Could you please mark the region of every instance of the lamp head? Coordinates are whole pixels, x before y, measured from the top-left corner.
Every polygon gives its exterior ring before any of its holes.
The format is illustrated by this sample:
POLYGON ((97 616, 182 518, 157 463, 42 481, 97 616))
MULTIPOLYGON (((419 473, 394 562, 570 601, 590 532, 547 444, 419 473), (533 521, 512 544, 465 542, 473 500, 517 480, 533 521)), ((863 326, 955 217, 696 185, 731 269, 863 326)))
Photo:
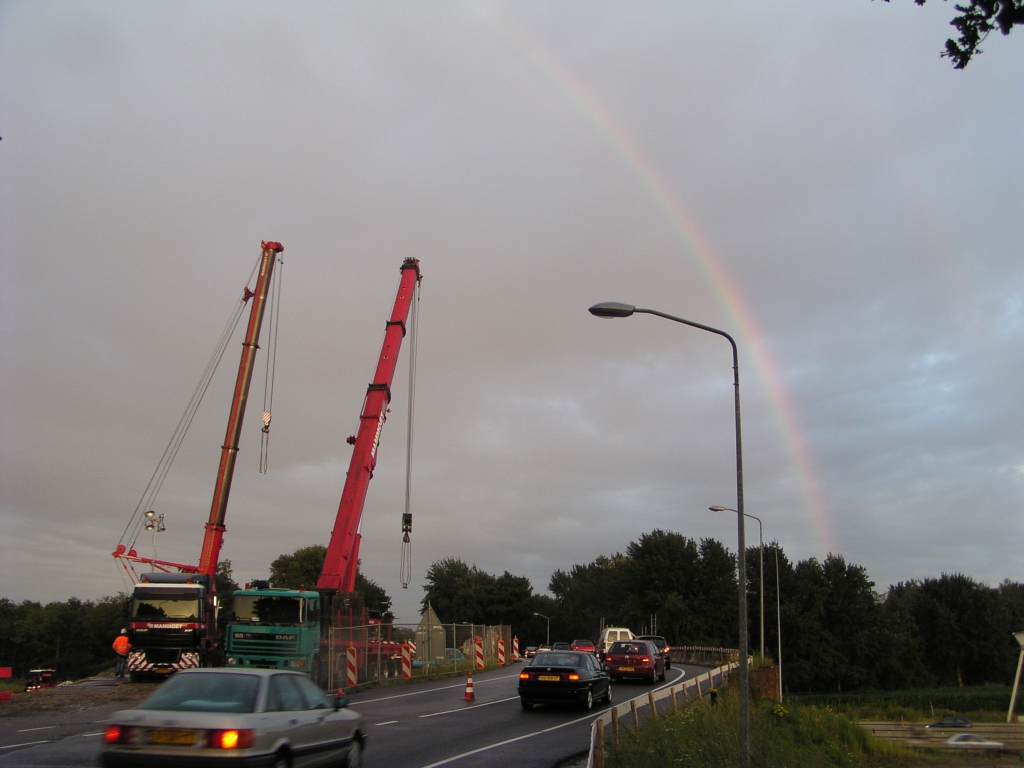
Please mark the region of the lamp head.
POLYGON ((734 510, 720 506, 713 506, 709 507, 709 511, 720 512, 726 511, 730 512, 734 512, 734 510))
POLYGON ((147 522, 145 526, 145 530, 150 531, 154 530, 155 526, 152 522, 147 522))
POLYGON ((153 518, 156 514, 154 510, 149 510, 144 513, 145 518, 153 518))
POLYGON ((594 305, 589 308, 589 312, 595 316, 608 319, 619 317, 630 317, 635 311, 636 306, 617 302, 603 302, 594 305))

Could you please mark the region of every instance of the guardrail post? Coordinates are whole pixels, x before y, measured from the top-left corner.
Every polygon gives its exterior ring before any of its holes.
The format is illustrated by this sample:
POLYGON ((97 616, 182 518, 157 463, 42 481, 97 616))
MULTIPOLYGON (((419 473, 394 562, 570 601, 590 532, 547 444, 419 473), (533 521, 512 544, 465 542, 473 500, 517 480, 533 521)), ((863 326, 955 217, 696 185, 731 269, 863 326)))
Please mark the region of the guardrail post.
POLYGON ((672 708, 674 712, 678 712, 677 691, 676 687, 671 687, 670 691, 672 702, 672 708))
POLYGON ((658 714, 656 704, 653 691, 648 691, 648 699, 650 710, 651 710, 650 715, 651 719, 658 719, 658 714))
POLYGON ((594 750, 594 768, 604 768, 604 728, 602 719, 596 720, 596 742, 594 750))
POLYGON ((613 707, 611 711, 612 735, 613 745, 618 746, 619 728, 619 722, 618 707, 613 707))
POLYGON ((635 730, 636 729, 639 730, 639 723, 638 716, 635 699, 630 699, 630 707, 635 730))

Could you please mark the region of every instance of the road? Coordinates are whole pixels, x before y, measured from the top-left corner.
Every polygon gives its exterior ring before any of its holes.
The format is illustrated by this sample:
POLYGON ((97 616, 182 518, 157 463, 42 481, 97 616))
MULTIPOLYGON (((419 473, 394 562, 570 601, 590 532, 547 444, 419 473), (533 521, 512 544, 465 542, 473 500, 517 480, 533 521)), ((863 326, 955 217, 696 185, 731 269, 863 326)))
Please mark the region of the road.
MULTIPOLYGON (((365 768, 477 768, 514 765, 518 768, 548 768, 589 748, 590 722, 604 708, 596 707, 589 713, 567 707, 538 707, 528 712, 522 710, 516 692, 521 665, 474 676, 476 702, 463 702, 465 681, 460 679, 365 691, 350 696, 350 706, 364 716, 369 738, 365 755, 365 768)), ((116 708, 108 705, 66 714, 0 718, 0 768, 25 768, 96 765, 104 727, 116 708)), ((706 671, 701 667, 677 665, 668 671, 666 682, 653 686, 641 683, 616 683, 613 687, 613 701, 620 702, 706 671)))

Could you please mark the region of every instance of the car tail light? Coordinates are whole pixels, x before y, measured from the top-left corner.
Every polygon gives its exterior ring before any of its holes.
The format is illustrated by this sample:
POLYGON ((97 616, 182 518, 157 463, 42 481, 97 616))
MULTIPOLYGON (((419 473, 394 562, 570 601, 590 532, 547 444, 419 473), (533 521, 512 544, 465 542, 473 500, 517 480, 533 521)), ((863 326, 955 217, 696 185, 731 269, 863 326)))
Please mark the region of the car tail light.
POLYGON ((519 678, 522 680, 526 680, 530 679, 530 674, 526 672, 524 672, 520 674, 519 678))
POLYGON ((226 730, 213 730, 209 732, 207 739, 207 746, 212 748, 227 749, 245 749, 251 747, 255 740, 255 734, 253 730, 245 729, 228 729, 226 730))
POLYGON ((108 744, 125 744, 130 743, 133 731, 131 727, 116 725, 111 725, 107 727, 104 736, 104 741, 108 744))
POLYGON ((568 675, 568 680, 573 681, 577 681, 580 679, 579 675, 575 673, 572 673, 568 675))
POLYGON ((643 657, 641 660, 641 662, 645 664, 650 663, 650 658, 648 657, 643 657))

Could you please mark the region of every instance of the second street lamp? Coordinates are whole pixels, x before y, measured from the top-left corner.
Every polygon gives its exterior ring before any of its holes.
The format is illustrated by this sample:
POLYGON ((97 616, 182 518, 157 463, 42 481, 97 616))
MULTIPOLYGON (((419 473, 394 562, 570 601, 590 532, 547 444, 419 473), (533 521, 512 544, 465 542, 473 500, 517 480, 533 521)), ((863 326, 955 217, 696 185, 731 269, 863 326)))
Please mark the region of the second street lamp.
POLYGON ((589 307, 590 313, 601 318, 612 318, 629 317, 635 313, 650 314, 725 337, 731 345, 734 371, 734 411, 735 425, 738 538, 738 582, 739 592, 738 599, 740 714, 740 743, 743 768, 748 768, 750 764, 749 681, 745 557, 745 541, 740 406, 740 399, 737 345, 731 335, 722 330, 650 309, 638 308, 632 305, 616 302, 603 302, 589 307))
MULTIPOLYGON (((762 521, 756 516, 747 513, 743 513, 745 517, 753 519, 757 521, 759 526, 759 554, 760 576, 759 586, 760 598, 760 654, 761 658, 765 658, 765 649, 764 640, 765 636, 764 625, 764 584, 763 561, 763 528, 762 521)), ((736 513, 736 510, 718 506, 709 507, 710 511, 720 512, 725 511, 736 513)))
POLYGON ((545 618, 547 623, 546 640, 546 644, 550 650, 550 618, 540 613, 534 612, 533 615, 538 617, 545 618))

